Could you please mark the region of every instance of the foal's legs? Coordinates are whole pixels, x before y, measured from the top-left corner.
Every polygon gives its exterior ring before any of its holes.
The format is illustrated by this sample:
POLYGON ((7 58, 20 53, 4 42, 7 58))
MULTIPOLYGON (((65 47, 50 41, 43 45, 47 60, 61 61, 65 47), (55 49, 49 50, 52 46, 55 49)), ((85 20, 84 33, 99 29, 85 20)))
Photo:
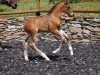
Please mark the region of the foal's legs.
POLYGON ((61 50, 61 46, 62 46, 62 44, 64 41, 68 43, 68 46, 70 51, 70 54, 72 56, 74 53, 73 53, 73 49, 71 44, 70 41, 68 40, 68 35, 62 30, 59 31, 57 30, 54 32, 57 35, 61 36, 61 39, 62 39, 60 46, 57 49, 53 51, 53 53, 56 53, 61 50), (65 38, 67 38, 65 39, 65 38), (67 39, 67 40, 66 40, 67 39))
POLYGON ((50 61, 50 60, 46 55, 45 53, 40 50, 36 47, 35 42, 36 33, 32 33, 30 34, 31 36, 30 43, 30 47, 33 49, 35 49, 37 53, 38 53, 44 58, 48 61, 50 61))

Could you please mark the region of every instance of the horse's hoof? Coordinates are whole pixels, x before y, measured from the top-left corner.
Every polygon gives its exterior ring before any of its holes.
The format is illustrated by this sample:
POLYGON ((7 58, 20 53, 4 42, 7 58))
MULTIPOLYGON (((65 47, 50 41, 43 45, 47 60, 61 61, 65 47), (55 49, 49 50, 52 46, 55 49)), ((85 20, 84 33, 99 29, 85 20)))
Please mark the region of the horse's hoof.
POLYGON ((45 60, 49 62, 51 61, 48 57, 48 59, 45 60))
POLYGON ((45 61, 47 61, 49 63, 52 61, 50 59, 45 61))
POLYGON ((75 54, 70 54, 72 56, 75 54))
POLYGON ((27 63, 29 60, 26 60, 27 63))
POLYGON ((74 55, 73 51, 71 51, 70 54, 72 57, 74 55))
POLYGON ((25 61, 29 61, 29 59, 25 59, 25 61))

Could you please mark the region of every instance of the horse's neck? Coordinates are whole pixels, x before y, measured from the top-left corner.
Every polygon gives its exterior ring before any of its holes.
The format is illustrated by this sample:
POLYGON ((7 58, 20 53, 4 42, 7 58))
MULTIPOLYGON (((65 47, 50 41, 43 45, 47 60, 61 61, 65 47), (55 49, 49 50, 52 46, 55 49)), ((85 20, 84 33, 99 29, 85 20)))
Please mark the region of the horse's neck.
POLYGON ((60 18, 62 14, 61 7, 60 8, 59 6, 55 8, 50 15, 53 17, 60 18))
POLYGON ((62 14, 62 12, 60 12, 57 10, 58 11, 53 11, 55 12, 51 13, 51 16, 58 18, 60 18, 62 14))
POLYGON ((61 21, 61 17, 62 13, 61 9, 54 9, 54 10, 50 15, 49 13, 50 19, 51 19, 58 25, 56 26, 60 26, 61 21))

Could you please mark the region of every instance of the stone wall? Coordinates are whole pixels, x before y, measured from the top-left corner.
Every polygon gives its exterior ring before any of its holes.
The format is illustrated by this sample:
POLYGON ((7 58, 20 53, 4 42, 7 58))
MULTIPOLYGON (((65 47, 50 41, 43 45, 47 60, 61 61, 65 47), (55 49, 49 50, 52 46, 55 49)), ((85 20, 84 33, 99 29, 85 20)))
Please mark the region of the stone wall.
MULTIPOLYGON (((97 17, 93 18, 95 17, 91 18, 77 18, 73 20, 69 21, 67 20, 66 15, 65 15, 61 17, 63 20, 62 24, 65 25, 61 28, 69 35, 69 37, 72 41, 81 42, 86 41, 84 42, 96 41, 100 41, 100 17, 96 18, 97 17)), ((24 17, 17 17, 19 18, 14 18, 6 19, 2 21, 2 19, 0 19, 0 41, 12 40, 15 39, 13 40, 18 40, 20 41, 24 39, 25 39, 26 35, 26 34, 23 29, 23 25, 24 17)), ((40 33, 38 36, 39 39, 49 40, 53 40, 56 41, 56 36, 50 33, 40 33)))

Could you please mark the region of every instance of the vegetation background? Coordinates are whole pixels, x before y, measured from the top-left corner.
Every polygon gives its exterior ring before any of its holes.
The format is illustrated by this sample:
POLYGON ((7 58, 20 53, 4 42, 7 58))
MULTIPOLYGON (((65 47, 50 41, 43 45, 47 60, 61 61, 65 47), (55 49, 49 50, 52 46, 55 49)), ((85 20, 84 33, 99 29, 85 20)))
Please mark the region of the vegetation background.
MULTIPOLYGON (((70 5, 72 9, 73 11, 73 9, 76 10, 100 10, 100 0, 69 0, 70 5)), ((36 9, 36 0, 19 0, 18 3, 18 8, 17 9, 13 9, 5 5, 0 4, 0 12, 11 12, 15 11, 13 12, 20 11, 32 10, 36 9)), ((50 10, 51 7, 59 1, 60 0, 40 0, 41 2, 41 9, 45 9, 50 10)), ((100 17, 100 14, 88 13, 82 14, 84 13, 76 13, 76 16, 84 16, 82 17, 86 16, 99 17, 100 17)), ((9 15, 0 15, 0 17, 10 17, 25 16, 31 16, 35 14, 33 13, 29 13, 31 14, 23 14, 9 15)))

